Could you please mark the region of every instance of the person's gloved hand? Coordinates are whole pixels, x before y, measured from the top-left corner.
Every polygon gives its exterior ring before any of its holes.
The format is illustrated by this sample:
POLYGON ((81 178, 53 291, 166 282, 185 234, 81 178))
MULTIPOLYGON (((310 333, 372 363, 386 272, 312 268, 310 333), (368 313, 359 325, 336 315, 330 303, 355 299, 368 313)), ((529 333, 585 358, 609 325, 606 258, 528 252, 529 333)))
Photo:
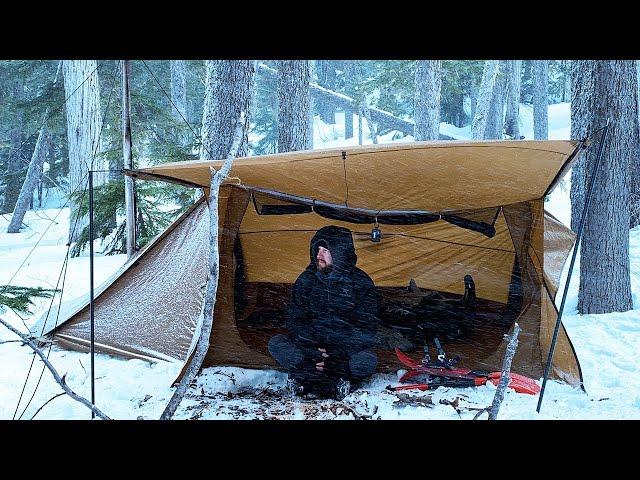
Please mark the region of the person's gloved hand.
POLYGON ((329 353, 328 355, 325 348, 321 348, 316 349, 321 353, 322 360, 321 361, 316 363, 316 369, 320 371, 324 371, 324 367, 325 365, 324 363, 325 359, 329 357, 329 353))

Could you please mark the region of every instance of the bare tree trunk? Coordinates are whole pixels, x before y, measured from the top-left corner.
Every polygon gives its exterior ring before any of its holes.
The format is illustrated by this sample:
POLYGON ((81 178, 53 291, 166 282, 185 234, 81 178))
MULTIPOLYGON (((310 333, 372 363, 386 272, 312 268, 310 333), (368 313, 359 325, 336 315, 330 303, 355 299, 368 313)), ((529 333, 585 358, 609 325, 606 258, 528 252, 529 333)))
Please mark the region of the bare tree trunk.
POLYGON ((199 371, 209 348, 213 321, 213 316, 216 299, 219 273, 218 226, 218 202, 219 188, 222 182, 228 175, 230 171, 243 137, 247 135, 246 128, 245 113, 241 111, 236 124, 235 138, 228 155, 221 169, 217 172, 211 167, 211 178, 209 202, 210 222, 210 245, 209 274, 207 283, 203 313, 202 327, 195 351, 190 363, 181 380, 160 418, 162 420, 170 420, 175 412, 186 392, 187 388, 199 371))
MULTIPOLYGON (((43 191, 44 183, 44 162, 38 174, 37 187, 38 208, 42 208, 43 191)), ((45 143, 44 148, 45 162, 49 162, 50 168, 53 163, 52 157, 53 159, 52 145, 51 134, 48 132, 45 136, 45 143)))
POLYGON ((491 106, 496 78, 498 73, 499 61, 489 60, 485 62, 482 79, 475 112, 473 119, 471 131, 473 140, 481 140, 485 138, 485 132, 489 119, 489 114, 491 106))
POLYGON ((475 82, 471 85, 470 89, 470 93, 469 97, 470 101, 470 117, 472 121, 474 117, 477 105, 478 97, 478 87, 475 83, 475 82))
MULTIPOLYGON (((65 95, 68 99, 66 103, 67 130, 69 157, 69 194, 86 189, 85 183, 88 170, 93 162, 93 170, 107 170, 104 162, 94 158, 99 152, 101 118, 100 107, 100 93, 96 60, 64 60, 63 66, 65 95)), ((84 227, 88 224, 88 216, 84 216, 78 220, 76 227, 73 231, 75 221, 69 221, 69 243, 76 242, 84 227)), ((78 200, 72 198, 70 202, 70 218, 75 219, 80 206, 78 200)), ((104 184, 107 178, 106 173, 101 172, 94 174, 94 187, 104 184)))
POLYGON ((368 126, 373 144, 378 144, 377 131, 376 127, 371 119, 371 116, 368 107, 364 103, 361 110, 361 111, 365 118, 368 126))
POLYGON ((548 60, 532 60, 534 94, 533 99, 534 121, 534 140, 548 140, 548 60))
MULTIPOLYGON (((12 218, 6 233, 19 233, 21 225, 27 210, 33 197, 33 192, 36 187, 38 178, 38 174, 41 170, 45 159, 44 138, 46 130, 46 119, 45 119, 38 136, 30 164, 13 213, 12 218)), ((45 118, 48 112, 48 110, 45 114, 45 118)))
POLYGON ((184 129, 185 125, 185 120, 189 121, 188 105, 186 83, 186 61, 182 60, 170 60, 171 94, 172 105, 170 107, 171 111, 171 115, 177 125, 173 131, 183 146, 187 144, 189 138, 184 129))
MULTIPOLYGON (((309 100, 308 130, 307 135, 307 142, 306 149, 313 150, 314 136, 314 115, 316 106, 315 105, 316 101, 312 97, 309 90, 308 96, 309 100)), ((311 80, 312 74, 311 62, 309 62, 309 74, 311 80)))
POLYGON ((562 98, 562 102, 570 101, 570 94, 571 88, 570 77, 571 79, 570 70, 570 60, 562 60, 564 79, 563 83, 562 98), (569 98, 567 97, 569 94, 569 98))
MULTIPOLYGON (((318 84, 330 90, 335 90, 336 74, 335 62, 332 60, 319 60, 316 62, 318 73, 318 84)), ((330 102, 317 102, 317 110, 322 120, 327 124, 335 124, 335 106, 330 102)))
POLYGON ((238 151, 238 156, 246 156, 248 149, 249 112, 254 88, 255 72, 255 62, 246 60, 215 60, 206 62, 206 82, 202 129, 202 146, 199 158, 215 160, 226 158, 234 140, 234 128, 241 112, 246 112, 244 119, 243 136, 238 151))
MULTIPOLYGON (((634 228, 640 224, 640 155, 633 155, 630 160, 631 163, 629 175, 631 183, 630 186, 630 228, 634 228)), ((640 114, 640 105, 637 103, 640 102, 640 61, 636 60, 635 62, 636 70, 636 96, 637 100, 636 105, 636 109, 637 113, 636 118, 637 130, 640 129, 640 120, 638 117, 640 114)))
POLYGON ((182 60, 171 60, 170 63, 171 87, 171 99, 173 104, 171 108, 171 113, 176 123, 183 125, 184 123, 183 117, 188 120, 187 113, 187 102, 186 79, 186 61, 182 60))
MULTIPOLYGON (((638 133, 635 122, 636 108, 635 63, 624 60, 610 61, 595 61, 595 99, 591 132, 610 121, 609 133, 601 165, 598 171, 593 189, 581 245, 580 284, 578 299, 578 312, 593 314, 628 311, 633 308, 630 283, 629 238, 629 167, 631 158, 638 153, 638 133)), ((594 170, 594 162, 589 162, 584 166, 589 177, 594 170)))
MULTIPOLYGON (((4 192, 3 204, 1 213, 8 213, 13 212, 19 195, 22 176, 27 160, 24 151, 21 147, 24 140, 24 135, 23 131, 24 125, 22 108, 18 108, 16 117, 14 122, 14 126, 11 130, 10 134, 11 148, 7 164, 7 170, 5 175, 6 181, 6 186, 4 192)), ((13 94, 15 99, 19 101, 24 99, 24 87, 22 78, 17 78, 13 84, 13 94)))
POLYGON ((440 60, 419 60, 416 65, 415 82, 414 113, 415 121, 414 139, 417 141, 436 140, 439 138, 440 112, 441 86, 442 84, 442 66, 440 60))
POLYGON ((511 139, 520 139, 519 124, 519 107, 521 83, 521 60, 506 60, 508 69, 507 80, 507 104, 505 120, 505 132, 511 139))
POLYGON ((278 60, 278 152, 286 152, 306 149, 308 144, 308 120, 310 105, 309 82, 310 84, 308 60, 278 60))
MULTIPOLYGON (((49 108, 46 108, 44 113, 43 122, 39 132, 30 163, 13 212, 12 218, 6 233, 19 233, 26 212, 33 200, 33 193, 37 186, 39 177, 41 177, 44 162, 46 158, 46 131, 49 112, 49 108)), ((60 70, 60 63, 53 81, 54 87, 57 81, 60 70)))
POLYGON ((503 139, 504 115, 504 105, 506 85, 506 61, 499 61, 498 72, 494 86, 492 99, 488 118, 484 136, 484 139, 503 139))
MULTIPOLYGON (((581 140, 587 137, 594 122, 593 118, 595 107, 596 86, 595 85, 596 63, 588 60, 573 60, 570 67, 572 80, 571 85, 571 140, 581 140)), ((585 200, 585 164, 593 165, 596 153, 594 148, 590 148, 578 156, 572 167, 570 196, 571 206, 571 228, 575 233, 578 229, 585 200)))

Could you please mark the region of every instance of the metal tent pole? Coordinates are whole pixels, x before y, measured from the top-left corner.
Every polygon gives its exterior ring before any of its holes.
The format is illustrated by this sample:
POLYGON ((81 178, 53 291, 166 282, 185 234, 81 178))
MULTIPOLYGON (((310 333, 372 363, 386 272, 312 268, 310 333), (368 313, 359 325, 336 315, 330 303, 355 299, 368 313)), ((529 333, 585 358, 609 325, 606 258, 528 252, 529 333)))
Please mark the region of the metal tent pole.
MULTIPOLYGON (((95 375, 94 366, 95 348, 94 327, 94 250, 93 246, 94 232, 94 217, 93 180, 93 171, 89 169, 89 182, 88 186, 89 194, 89 245, 90 267, 90 341, 91 363, 91 402, 95 407, 95 375)), ((92 410, 92 419, 95 419, 95 414, 92 410)))
POLYGON ((537 412, 540 412, 542 402, 550 369, 559 330, 572 274, 587 215, 593 188, 599 169, 603 155, 604 147, 606 141, 609 125, 609 120, 603 129, 603 133, 600 143, 595 166, 588 187, 586 194, 585 202, 581 217, 567 278, 560 307, 558 313, 558 317, 555 326, 551 344, 545 368, 542 386, 537 406, 537 412))

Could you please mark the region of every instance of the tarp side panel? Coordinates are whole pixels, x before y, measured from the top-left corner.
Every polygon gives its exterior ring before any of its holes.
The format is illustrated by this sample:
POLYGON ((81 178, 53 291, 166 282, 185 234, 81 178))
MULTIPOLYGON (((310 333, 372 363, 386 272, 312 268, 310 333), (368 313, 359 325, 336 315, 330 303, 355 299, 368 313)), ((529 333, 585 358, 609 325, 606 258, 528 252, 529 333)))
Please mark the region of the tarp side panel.
MULTIPOLYGON (((522 374, 535 378, 539 378, 543 372, 540 356, 540 346, 539 341, 541 305, 541 274, 537 271, 530 253, 534 245, 542 245, 543 231, 543 209, 542 200, 521 203, 503 207, 503 212, 512 237, 520 265, 523 301, 522 311, 516 320, 521 329, 519 336, 519 345, 512 363, 512 371, 522 374)), ((495 365, 502 365, 507 343, 504 340, 489 361, 495 365)), ((509 332, 513 331, 512 327, 509 332)))
MULTIPOLYGON (((208 225, 202 221, 207 212, 206 204, 203 202, 174 229, 141 257, 116 280, 95 302, 95 341, 113 350, 129 352, 134 355, 164 359, 171 358, 182 362, 186 357, 202 302, 202 288, 206 280, 208 251, 208 225)), ((89 310, 88 305, 57 330, 66 337, 89 340, 90 335, 89 310)))
POLYGON ((215 365, 251 366, 274 366, 275 362, 270 358, 254 350, 249 349, 240 337, 235 324, 234 292, 235 272, 234 245, 238 234, 238 230, 249 201, 249 195, 245 190, 236 187, 228 189, 229 193, 224 206, 224 217, 219 218, 221 227, 219 231, 220 273, 214 315, 213 327, 209 350, 203 363, 203 367, 215 365))
POLYGON ((544 254, 544 270, 545 280, 555 300, 563 268, 574 244, 576 236, 574 232, 546 212, 545 213, 544 254))
MULTIPOLYGON (((550 374, 551 378, 558 379, 575 386, 580 386, 582 383, 582 376, 576 354, 570 342, 564 326, 562 325, 557 338, 550 374)), ((543 304, 540 334, 540 341, 543 367, 546 363, 557 318, 557 312, 552 299, 546 292, 543 292, 543 304)))

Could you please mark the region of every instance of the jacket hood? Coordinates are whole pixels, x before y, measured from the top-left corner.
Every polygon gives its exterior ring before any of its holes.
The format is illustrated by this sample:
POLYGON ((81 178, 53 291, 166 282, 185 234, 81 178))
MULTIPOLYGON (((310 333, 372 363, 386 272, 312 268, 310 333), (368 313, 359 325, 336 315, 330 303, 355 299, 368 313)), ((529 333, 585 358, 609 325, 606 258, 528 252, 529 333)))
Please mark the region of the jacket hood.
POLYGON ((351 231, 347 228, 335 226, 326 226, 317 231, 310 243, 310 266, 316 271, 316 258, 320 245, 330 250, 333 261, 333 268, 337 270, 348 270, 355 267, 357 259, 353 242, 351 231))

